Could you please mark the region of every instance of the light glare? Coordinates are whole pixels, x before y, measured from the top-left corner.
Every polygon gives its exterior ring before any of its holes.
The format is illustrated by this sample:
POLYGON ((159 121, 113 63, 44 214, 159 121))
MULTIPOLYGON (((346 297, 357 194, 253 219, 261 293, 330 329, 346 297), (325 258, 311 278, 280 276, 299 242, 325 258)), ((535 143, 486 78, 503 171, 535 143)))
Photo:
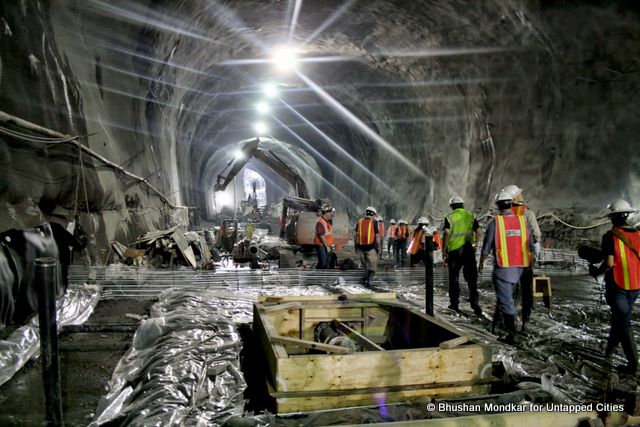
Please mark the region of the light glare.
POLYGON ((266 102, 262 101, 257 103, 256 103, 255 107, 259 114, 264 114, 268 113, 270 109, 268 104, 266 102))
POLYGON ((260 135, 266 134, 268 130, 268 129, 267 125, 263 122, 257 122, 254 124, 254 128, 256 132, 260 135))
POLYGON ((263 91, 265 95, 271 98, 276 97, 278 94, 278 90, 275 84, 273 83, 265 83, 263 87, 263 91))
POLYGON ((298 63, 298 59, 296 50, 289 46, 280 46, 274 50, 272 57, 272 62, 277 69, 281 71, 291 71, 297 68, 298 63))

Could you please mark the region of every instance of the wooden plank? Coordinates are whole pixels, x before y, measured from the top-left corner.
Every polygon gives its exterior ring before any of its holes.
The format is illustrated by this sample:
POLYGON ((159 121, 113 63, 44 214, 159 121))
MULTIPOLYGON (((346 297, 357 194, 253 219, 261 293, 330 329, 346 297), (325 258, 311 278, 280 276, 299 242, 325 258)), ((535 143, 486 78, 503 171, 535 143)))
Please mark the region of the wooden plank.
POLYGON ((488 378, 491 373, 491 348, 473 344, 446 350, 431 348, 362 352, 346 355, 307 355, 293 356, 283 359, 278 359, 278 391, 326 390, 331 389, 353 389, 373 387, 464 381, 488 378))
POLYGON ((319 307, 316 305, 311 306, 313 307, 305 306, 305 316, 307 320, 314 319, 320 321, 330 321, 335 318, 346 319, 363 319, 362 307, 354 307, 354 308, 335 306, 337 307, 327 308, 319 307))
POLYGON ((336 330, 340 331, 357 343, 363 347, 363 350, 370 351, 385 351, 384 349, 364 336, 337 319, 333 319, 332 323, 336 330))
POLYGON ((203 252, 204 262, 207 264, 211 261, 212 255, 211 251, 208 244, 207 243, 205 238, 203 235, 199 235, 199 241, 203 252))
MULTIPOLYGON (((301 295, 297 296, 293 295, 281 296, 258 296, 256 301, 263 302, 280 302, 299 301, 304 302, 339 301, 340 294, 332 294, 330 295, 301 295)), ((391 301, 396 300, 396 292, 388 292, 385 293, 355 294, 351 297, 368 302, 370 301, 385 300, 391 301)))
POLYGON ((470 341, 470 337, 465 335, 460 337, 456 338, 440 343, 439 348, 442 349, 449 349, 457 347, 470 341))
POLYGON ((263 313, 267 313, 280 310, 299 309, 303 306, 300 302, 290 302, 288 303, 277 304, 269 305, 261 305, 260 309, 263 313))
POLYGON ((277 343, 296 346, 323 351, 331 353, 342 354, 347 354, 354 353, 352 349, 345 347, 338 346, 320 343, 313 341, 303 340, 294 338, 279 336, 269 336, 269 340, 273 343, 277 343))
POLYGON ((445 397, 453 398, 471 395, 480 395, 488 393, 490 389, 490 385, 474 385, 458 387, 382 392, 367 394, 349 394, 337 396, 309 397, 281 397, 276 399, 277 413, 280 414, 306 412, 328 409, 333 409, 356 406, 362 406, 386 404, 410 401, 420 401, 429 402, 432 398, 445 397))

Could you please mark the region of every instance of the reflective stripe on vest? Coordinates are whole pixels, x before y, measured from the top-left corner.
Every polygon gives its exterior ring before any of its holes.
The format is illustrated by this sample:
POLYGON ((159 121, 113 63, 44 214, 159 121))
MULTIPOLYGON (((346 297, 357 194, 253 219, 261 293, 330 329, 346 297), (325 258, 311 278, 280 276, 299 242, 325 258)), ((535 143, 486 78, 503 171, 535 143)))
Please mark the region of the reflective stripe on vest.
POLYGON ((417 230, 414 234, 411 245, 411 249, 409 253, 413 255, 417 254, 420 249, 422 249, 422 240, 424 237, 424 232, 421 230, 417 230))
POLYGON ((388 237, 391 238, 395 238, 395 233, 397 226, 395 225, 390 225, 388 232, 388 237))
POLYGON ((361 245, 369 245, 374 243, 375 241, 374 220, 371 218, 362 218, 358 220, 357 231, 357 239, 356 244, 361 245))
MULTIPOLYGON (((614 263, 613 272, 614 280, 619 287, 628 290, 640 290, 640 261, 637 255, 626 245, 618 238, 614 236, 614 263)), ((621 232, 625 234, 635 249, 639 251, 640 245, 640 232, 628 232, 621 229, 617 229, 621 232)))
POLYGON ((446 216, 449 223, 449 227, 450 232, 447 239, 447 250, 452 251, 461 247, 468 242, 473 243, 474 235, 473 231, 474 215, 470 212, 461 208, 457 208, 446 216))
POLYGON ((511 215, 507 216, 499 215, 495 217, 496 227, 495 241, 496 247, 496 262, 499 267, 527 267, 529 264, 529 252, 528 245, 529 237, 524 216, 511 215))
MULTIPOLYGON (((318 222, 322 223, 325 229, 325 235, 324 233, 325 240, 327 245, 330 246, 334 244, 334 237, 332 233, 332 225, 326 219, 321 216, 318 220, 318 222)), ((320 239, 319 235, 316 233, 314 240, 314 243, 319 246, 323 246, 324 245, 320 239)))

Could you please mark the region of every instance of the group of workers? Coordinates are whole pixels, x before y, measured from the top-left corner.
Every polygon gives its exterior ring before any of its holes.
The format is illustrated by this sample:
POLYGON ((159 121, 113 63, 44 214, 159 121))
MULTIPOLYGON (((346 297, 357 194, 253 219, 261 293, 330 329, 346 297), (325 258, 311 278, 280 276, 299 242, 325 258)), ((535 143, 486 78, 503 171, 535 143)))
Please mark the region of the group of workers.
MULTIPOLYGON (((414 266, 425 257, 425 236, 433 235, 434 249, 441 248, 448 271, 449 309, 459 311, 460 288, 459 277, 461 270, 468 286, 470 306, 476 315, 482 315, 477 288, 478 274, 482 273, 487 256, 493 255, 494 265, 492 278, 496 296, 496 303, 491 330, 495 333, 497 326, 502 323, 507 333, 498 340, 514 345, 517 333, 515 295, 519 283, 522 300, 522 331, 526 330, 533 304, 533 266, 540 254, 541 233, 535 214, 526 206, 522 189, 515 185, 507 185, 496 195, 495 202, 499 212, 487 225, 481 248, 480 259, 476 265, 476 247, 480 240, 480 227, 473 213, 465 209, 463 198, 454 195, 449 202, 451 210, 444 218, 442 242, 426 217, 419 218, 411 236, 406 220, 391 220, 385 234, 384 222, 377 220, 377 210, 371 206, 365 208, 365 215, 356 222, 354 237, 355 247, 364 271, 362 285, 370 287, 376 271, 377 261, 382 254, 384 238, 390 257, 392 247, 397 266, 405 265, 407 251, 410 256, 410 264, 414 266)), ((621 344, 628 363, 620 369, 624 372, 635 373, 638 367, 637 352, 631 324, 632 308, 640 290, 640 233, 626 223, 629 215, 638 211, 621 199, 609 205, 607 214, 614 227, 603 236, 601 247, 605 259, 600 266, 592 266, 589 271, 594 277, 604 274, 606 300, 612 311, 611 325, 604 355, 610 359, 617 345, 621 344)), ((331 233, 331 219, 334 209, 326 204, 321 210, 316 231, 316 244, 318 248, 318 268, 327 268, 334 243, 331 233)))

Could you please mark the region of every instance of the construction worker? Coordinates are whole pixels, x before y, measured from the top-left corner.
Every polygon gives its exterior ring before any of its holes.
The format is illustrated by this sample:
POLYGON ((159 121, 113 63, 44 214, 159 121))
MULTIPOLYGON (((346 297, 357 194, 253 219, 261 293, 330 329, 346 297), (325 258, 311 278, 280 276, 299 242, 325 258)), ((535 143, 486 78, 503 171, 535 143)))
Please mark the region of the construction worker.
POLYGON ((407 251, 410 257, 410 266, 413 267, 417 266, 420 262, 425 260, 425 238, 428 234, 432 236, 434 245, 432 249, 437 249, 440 240, 437 231, 436 231, 429 227, 430 225, 428 218, 423 216, 418 219, 416 228, 413 234, 412 240, 407 251))
POLYGON ((323 204, 319 211, 320 216, 316 224, 316 231, 314 241, 316 248, 318 258, 317 269, 328 269, 332 263, 335 268, 335 262, 330 262, 334 258, 333 253, 335 246, 334 237, 332 231, 332 218, 335 210, 330 204, 323 204))
POLYGON ((384 240, 386 236, 385 226, 384 222, 384 218, 381 216, 377 218, 378 221, 380 241, 379 256, 381 258, 382 258, 382 254, 384 247, 384 240))
POLYGON ((480 237, 479 225, 473 213, 464 209, 464 200, 458 196, 454 196, 448 201, 452 211, 445 216, 443 227, 443 260, 448 265, 450 309, 459 311, 459 299, 460 295, 459 276, 461 268, 469 290, 470 305, 476 315, 482 315, 482 310, 479 304, 479 298, 477 287, 478 272, 476 266, 475 249, 480 237))
POLYGON ((409 235, 409 231, 407 221, 402 219, 398 221, 398 226, 396 227, 394 239, 394 252, 396 264, 396 267, 404 267, 406 263, 406 252, 407 240, 409 235))
POLYGON ((627 359, 627 365, 618 368, 622 373, 635 374, 638 367, 638 361, 636 345, 631 324, 632 310, 640 288, 640 232, 631 227, 627 223, 627 219, 631 213, 636 212, 626 200, 618 199, 609 205, 607 215, 611 220, 613 227, 602 236, 601 248, 605 259, 599 267, 591 266, 588 272, 595 277, 604 273, 605 291, 605 298, 611 309, 611 324, 605 351, 605 358, 610 359, 619 342, 627 359))
POLYGON ((359 254, 360 260, 364 271, 362 280, 362 284, 367 287, 370 287, 377 268, 377 259, 381 250, 379 229, 377 219, 376 221, 377 212, 374 207, 370 206, 365 209, 365 216, 359 219, 356 225, 354 239, 356 252, 359 254))
POLYGON ((541 252, 541 233, 535 213, 529 209, 525 203, 522 189, 515 185, 508 185, 501 190, 513 197, 512 208, 512 212, 516 215, 524 215, 526 222, 532 232, 531 238, 534 244, 534 250, 531 264, 524 270, 520 280, 520 286, 522 301, 522 331, 526 331, 526 325, 530 318, 531 312, 533 305, 533 278, 534 274, 533 267, 541 252))
POLYGON ((391 219, 389 223, 389 227, 387 231, 387 249, 388 257, 391 258, 392 256, 395 238, 395 234, 396 228, 397 228, 395 219, 391 219))
POLYGON ((507 332, 506 336, 499 338, 500 341, 510 344, 515 344, 516 332, 515 320, 516 310, 514 299, 514 289, 520 278, 524 269, 530 265, 531 259, 531 252, 534 248, 530 237, 531 233, 524 216, 514 215, 511 210, 512 204, 512 194, 502 190, 496 197, 496 204, 500 212, 488 224, 482 247, 478 270, 481 274, 486 259, 492 251, 495 261, 493 275, 493 281, 497 299, 494 321, 502 315, 507 332))

